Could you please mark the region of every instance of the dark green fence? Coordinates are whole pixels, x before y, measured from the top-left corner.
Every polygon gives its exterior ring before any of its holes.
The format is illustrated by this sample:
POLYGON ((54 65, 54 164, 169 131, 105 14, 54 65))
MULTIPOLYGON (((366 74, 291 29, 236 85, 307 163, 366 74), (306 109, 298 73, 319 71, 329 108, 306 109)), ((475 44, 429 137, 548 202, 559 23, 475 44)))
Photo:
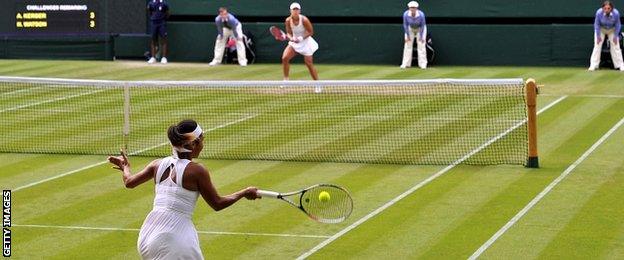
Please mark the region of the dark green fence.
MULTIPOLYGON (((425 0, 419 1, 429 20, 428 26, 436 51, 435 65, 559 65, 586 66, 593 46, 592 16, 602 1, 572 0, 556 0, 546 1, 536 0, 514 1, 474 0, 425 0)), ((314 56, 317 63, 400 64, 403 45, 401 19, 407 1, 349 0, 344 1, 324 0, 302 0, 303 12, 308 15, 315 24, 315 36, 321 48, 314 56)), ((169 0, 174 20, 168 23, 170 49, 169 60, 175 62, 191 61, 198 62, 209 62, 212 58, 216 30, 213 21, 218 6, 226 6, 242 20, 244 29, 249 31, 255 36, 257 47, 257 63, 278 63, 285 43, 276 42, 268 33, 268 27, 272 25, 283 26, 283 19, 288 13, 288 6, 291 1, 268 0, 216 1, 184 0, 169 0)), ((0 58, 87 58, 110 59, 113 55, 122 58, 141 58, 148 49, 149 36, 115 36, 113 42, 106 39, 68 40, 66 44, 59 40, 37 39, 22 40, 6 39, 0 43, 0 58)))

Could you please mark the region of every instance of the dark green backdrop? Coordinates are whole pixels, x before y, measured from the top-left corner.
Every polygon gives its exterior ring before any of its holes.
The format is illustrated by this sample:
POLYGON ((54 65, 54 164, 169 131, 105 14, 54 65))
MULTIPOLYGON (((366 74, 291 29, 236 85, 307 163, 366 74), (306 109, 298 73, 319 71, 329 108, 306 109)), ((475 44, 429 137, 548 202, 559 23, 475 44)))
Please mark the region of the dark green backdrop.
MULTIPOLYGON (((436 65, 561 65, 586 66, 593 46, 592 18, 601 1, 586 0, 516 1, 474 0, 429 0, 420 2, 422 9, 430 20, 428 27, 433 39, 436 52, 436 65)), ((403 45, 401 19, 407 1, 351 0, 302 0, 302 10, 315 23, 315 37, 321 46, 314 59, 319 63, 400 64, 403 45)), ((213 20, 219 6, 228 6, 231 12, 241 17, 244 29, 253 32, 257 42, 257 62, 279 62, 284 44, 276 42, 267 32, 270 25, 283 25, 282 21, 288 12, 290 1, 270 0, 215 1, 199 0, 169 0, 172 12, 177 21, 169 22, 170 62, 186 61, 207 62, 211 60, 216 32, 213 20)), ((148 38, 136 36, 117 36, 112 41, 97 39, 87 43, 83 41, 84 48, 79 48, 75 41, 70 43, 73 49, 79 52, 83 50, 85 55, 71 54, 63 55, 69 49, 64 47, 55 55, 40 55, 38 47, 29 49, 22 46, 39 46, 52 43, 46 42, 42 43, 35 39, 16 41, 12 39, 6 39, 0 43, 0 57, 95 58, 140 58, 148 48, 148 38)), ((46 52, 55 51, 57 48, 48 48, 46 52)))

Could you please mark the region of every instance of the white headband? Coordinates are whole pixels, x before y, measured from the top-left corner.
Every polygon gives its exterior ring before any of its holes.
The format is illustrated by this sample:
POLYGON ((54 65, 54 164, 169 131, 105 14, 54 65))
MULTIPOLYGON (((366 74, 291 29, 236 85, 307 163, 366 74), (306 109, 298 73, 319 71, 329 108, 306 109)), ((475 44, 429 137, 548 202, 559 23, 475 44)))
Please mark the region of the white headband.
POLYGON ((173 146, 174 154, 175 155, 177 154, 174 152, 182 152, 180 153, 188 152, 192 152, 192 150, 187 149, 183 147, 185 145, 196 140, 197 139, 203 134, 203 132, 202 128, 198 124, 195 130, 192 132, 184 134, 186 136, 190 137, 186 143, 180 146, 173 146))

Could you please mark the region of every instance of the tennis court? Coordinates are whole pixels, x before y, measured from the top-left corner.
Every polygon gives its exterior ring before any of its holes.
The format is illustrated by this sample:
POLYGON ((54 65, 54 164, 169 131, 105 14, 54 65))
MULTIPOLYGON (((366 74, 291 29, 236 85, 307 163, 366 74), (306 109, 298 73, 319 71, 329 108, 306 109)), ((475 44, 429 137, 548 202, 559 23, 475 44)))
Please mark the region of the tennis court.
MULTIPOLYGON (((538 101, 538 132, 541 169, 529 169, 520 165, 472 166, 450 162, 434 165, 263 160, 198 160, 210 170, 213 181, 221 193, 229 193, 250 185, 284 191, 292 190, 318 183, 334 183, 348 188, 354 200, 354 211, 346 222, 330 225, 316 223, 283 203, 266 199, 242 202, 222 212, 214 212, 204 203, 199 203, 193 219, 199 232, 200 244, 206 257, 224 259, 236 258, 289 259, 300 257, 319 258, 467 258, 472 256, 486 258, 599 258, 620 259, 624 257, 624 204, 618 202, 624 195, 624 150, 621 146, 624 130, 620 126, 624 117, 624 75, 611 71, 586 72, 581 68, 517 67, 435 67, 430 69, 400 71, 394 66, 322 65, 317 68, 324 79, 463 79, 534 78, 543 86, 538 101)), ((138 230, 153 205, 153 185, 144 185, 132 190, 125 189, 118 172, 105 163, 105 156, 38 153, 0 153, 0 181, 2 188, 12 190, 13 257, 19 259, 58 258, 135 259, 138 230)), ((27 125, 15 125, 3 119, 2 132, 13 140, 8 146, 14 149, 45 147, 59 142, 70 150, 80 149, 85 143, 73 144, 70 136, 37 134, 36 130, 65 129, 52 115, 69 114, 76 127, 85 129, 84 136, 103 148, 109 132, 122 132, 123 122, 118 122, 107 110, 124 104, 113 102, 85 106, 112 116, 99 118, 100 124, 81 125, 82 111, 63 111, 63 103, 76 98, 89 103, 89 97, 107 96, 106 92, 93 93, 89 89, 48 94, 42 89, 25 89, 0 92, 0 114, 18 111, 34 119, 27 125)), ((0 75, 16 76, 122 80, 264 80, 280 78, 280 65, 256 65, 242 68, 188 63, 148 67, 142 62, 43 61, 1 60, 0 75)), ((323 128, 327 122, 314 117, 317 108, 327 109, 334 125, 348 124, 354 117, 340 118, 345 100, 327 100, 311 94, 308 98, 306 117, 265 118, 245 110, 248 106, 233 106, 234 113, 214 119, 217 114, 204 114, 205 128, 214 134, 214 142, 222 142, 232 135, 244 133, 246 120, 275 120, 296 130, 322 125, 318 129, 301 134, 322 136, 350 128, 323 128)), ((271 144, 271 151, 283 151, 295 138, 283 127, 267 133, 255 142, 240 143, 237 150, 248 151, 271 144)), ((300 153, 347 153, 382 139, 372 139, 355 147, 346 147, 338 142, 300 153)), ((167 118, 170 111, 146 106, 142 116, 148 121, 167 118)), ((405 128, 401 121, 384 119, 381 108, 378 113, 365 118, 369 124, 383 125, 394 122, 405 128)), ((164 126, 175 122, 143 123, 151 136, 165 135, 164 126)), ((155 157, 131 156, 132 167, 136 172, 155 157)), ((307 79, 309 72, 302 66, 293 66, 291 79, 307 79)), ((159 144, 148 138, 129 145, 137 150, 159 144)), ((442 137, 433 150, 451 149, 458 138, 443 141, 442 137)), ((351 132, 332 140, 353 143, 351 132)), ((454 156, 463 157, 482 144, 478 143, 454 156)), ((462 116, 440 124, 445 126, 470 117, 462 116)), ((474 132, 492 129, 473 124, 474 132)), ((287 105, 282 94, 274 104, 287 105)), ((218 109, 219 100, 206 95, 218 109)), ((172 94, 160 97, 165 101, 175 99, 172 94)), ((461 101, 449 99, 447 105, 461 101)))

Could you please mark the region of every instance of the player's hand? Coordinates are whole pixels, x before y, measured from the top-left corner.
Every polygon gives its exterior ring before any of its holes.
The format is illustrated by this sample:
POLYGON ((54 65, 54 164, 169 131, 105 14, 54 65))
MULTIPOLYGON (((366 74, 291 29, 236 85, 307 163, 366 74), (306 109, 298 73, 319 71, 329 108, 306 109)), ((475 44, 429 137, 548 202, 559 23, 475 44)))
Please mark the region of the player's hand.
POLYGON ((262 198, 258 195, 257 191, 259 190, 255 187, 247 187, 244 191, 243 195, 246 199, 250 200, 254 200, 260 198, 262 198))
POLYGON ((114 165, 116 165, 112 168, 122 171, 125 169, 130 167, 129 161, 127 155, 122 149, 120 152, 120 156, 110 156, 108 157, 108 161, 114 165))
POLYGON ((614 45, 618 45, 619 39, 619 38, 620 37, 617 36, 613 37, 613 43, 614 45))
POLYGON ((296 43, 302 42, 303 41, 303 37, 301 36, 299 36, 292 39, 292 41, 296 43))
POLYGON ((419 41, 422 43, 426 42, 425 41, 424 37, 419 37, 419 41))
POLYGON ((222 40, 223 39, 223 35, 217 35, 217 40, 222 40))
POLYGON ((599 36, 597 37, 596 38, 596 44, 600 44, 602 42, 602 38, 599 36))

